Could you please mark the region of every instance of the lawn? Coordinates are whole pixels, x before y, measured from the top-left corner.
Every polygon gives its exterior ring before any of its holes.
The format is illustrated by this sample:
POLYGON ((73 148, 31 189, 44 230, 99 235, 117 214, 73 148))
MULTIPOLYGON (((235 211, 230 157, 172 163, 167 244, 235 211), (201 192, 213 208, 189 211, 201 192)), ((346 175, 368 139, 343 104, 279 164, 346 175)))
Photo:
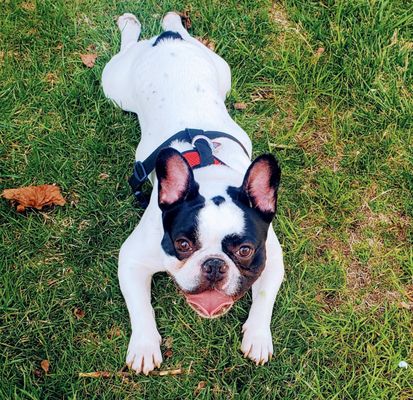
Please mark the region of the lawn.
POLYGON ((408 0, 287 0, 273 4, 266 0, 177 1, 7 0, 0 3, 0 189, 47 183, 59 184, 67 201, 66 206, 18 214, 4 199, 0 200, 1 249, 0 398, 5 399, 399 399, 413 399, 413 252, 412 248, 413 182, 413 3, 408 0), (124 12, 134 12, 143 24, 143 38, 160 33, 160 17, 169 10, 190 11, 193 35, 208 38, 233 69, 233 88, 226 103, 233 117, 254 141, 255 155, 271 151, 279 158, 283 173, 278 215, 274 224, 285 253, 286 277, 275 305, 272 322, 275 356, 268 365, 257 367, 240 354, 241 327, 247 316, 250 296, 239 302, 227 316, 217 320, 202 320, 191 311, 166 275, 156 276, 153 291, 155 313, 163 342, 164 369, 182 368, 184 373, 174 376, 116 376, 109 378, 82 378, 78 373, 100 371, 116 372, 123 368, 130 330, 127 312, 117 281, 117 255, 121 244, 142 216, 142 210, 133 207, 127 181, 140 133, 136 117, 115 108, 103 95, 100 85, 101 70, 120 45, 114 18, 124 12), (92 44, 99 56, 93 68, 84 67, 79 56, 92 44), (233 108, 236 102, 246 103, 244 111, 233 108), (41 367, 42 360, 50 361, 47 374, 41 367), (400 360, 409 363, 408 369, 398 367, 400 360))

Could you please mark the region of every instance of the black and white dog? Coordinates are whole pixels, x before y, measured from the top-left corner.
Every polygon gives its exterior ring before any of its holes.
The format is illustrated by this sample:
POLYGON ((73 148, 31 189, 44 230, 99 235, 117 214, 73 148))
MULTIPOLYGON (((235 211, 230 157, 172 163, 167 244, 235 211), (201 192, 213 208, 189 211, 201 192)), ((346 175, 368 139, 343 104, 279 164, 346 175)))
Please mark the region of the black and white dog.
POLYGON ((259 365, 267 362, 273 353, 273 347, 270 326, 273 305, 284 275, 282 251, 271 224, 276 209, 280 170, 274 156, 268 155, 260 156, 251 163, 251 142, 248 136, 231 118, 226 109, 224 101, 231 84, 230 68, 224 60, 191 36, 183 26, 179 15, 172 12, 164 16, 162 24, 164 31, 160 36, 137 42, 142 28, 135 15, 125 14, 118 19, 118 26, 121 32, 121 51, 112 58, 103 71, 102 82, 104 94, 124 110, 137 113, 143 135, 136 151, 136 160, 146 160, 136 164, 132 186, 141 183, 147 172, 154 185, 149 204, 139 224, 121 247, 119 259, 119 281, 131 319, 132 332, 127 354, 127 364, 137 372, 147 374, 162 362, 160 347, 161 338, 158 332, 151 303, 151 280, 154 273, 165 270, 171 276, 191 307, 202 317, 211 318, 221 316, 252 287, 252 304, 248 318, 243 327, 242 352, 259 365))

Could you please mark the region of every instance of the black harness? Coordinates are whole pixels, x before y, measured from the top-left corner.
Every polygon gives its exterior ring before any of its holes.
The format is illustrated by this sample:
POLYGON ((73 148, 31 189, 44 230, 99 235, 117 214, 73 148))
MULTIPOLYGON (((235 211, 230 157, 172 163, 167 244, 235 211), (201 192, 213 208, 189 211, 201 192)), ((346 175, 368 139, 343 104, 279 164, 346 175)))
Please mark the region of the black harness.
POLYGON ((242 143, 231 135, 223 132, 215 131, 205 131, 197 129, 187 129, 177 133, 164 142, 156 149, 143 161, 136 161, 134 165, 133 172, 128 181, 137 202, 141 208, 147 208, 149 198, 142 192, 142 187, 147 180, 149 175, 155 168, 157 156, 162 149, 170 146, 173 141, 179 141, 193 144, 193 149, 181 153, 183 157, 187 160, 192 169, 195 169, 211 165, 226 165, 223 162, 213 155, 213 148, 206 139, 212 140, 219 138, 226 138, 238 143, 248 157, 248 153, 242 143))

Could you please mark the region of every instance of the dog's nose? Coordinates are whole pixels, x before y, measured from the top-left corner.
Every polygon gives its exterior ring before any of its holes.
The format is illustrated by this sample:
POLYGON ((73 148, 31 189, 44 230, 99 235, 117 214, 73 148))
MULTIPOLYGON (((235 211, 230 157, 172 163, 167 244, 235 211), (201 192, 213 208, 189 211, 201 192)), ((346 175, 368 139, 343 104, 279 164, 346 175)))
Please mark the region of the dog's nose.
POLYGON ((214 282, 221 280, 222 280, 225 274, 228 269, 228 267, 224 260, 217 258, 212 258, 208 259, 203 263, 201 268, 203 273, 209 281, 214 282))

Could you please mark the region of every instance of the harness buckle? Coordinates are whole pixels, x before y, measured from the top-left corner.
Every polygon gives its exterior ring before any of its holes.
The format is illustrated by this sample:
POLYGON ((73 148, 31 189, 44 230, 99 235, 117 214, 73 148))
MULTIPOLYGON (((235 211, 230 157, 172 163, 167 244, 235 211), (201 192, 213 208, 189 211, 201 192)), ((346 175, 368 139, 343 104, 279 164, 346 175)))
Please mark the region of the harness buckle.
POLYGON ((148 178, 148 175, 142 162, 140 161, 136 161, 134 165, 133 174, 134 178, 138 181, 139 184, 143 184, 148 178))
POLYGON ((214 151, 214 147, 211 139, 204 135, 198 135, 194 136, 191 142, 191 144, 195 149, 196 147, 196 141, 202 139, 204 139, 208 144, 211 149, 211 151, 214 151))

